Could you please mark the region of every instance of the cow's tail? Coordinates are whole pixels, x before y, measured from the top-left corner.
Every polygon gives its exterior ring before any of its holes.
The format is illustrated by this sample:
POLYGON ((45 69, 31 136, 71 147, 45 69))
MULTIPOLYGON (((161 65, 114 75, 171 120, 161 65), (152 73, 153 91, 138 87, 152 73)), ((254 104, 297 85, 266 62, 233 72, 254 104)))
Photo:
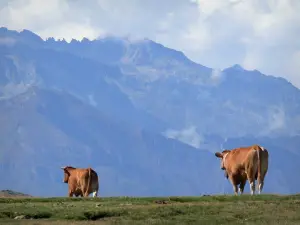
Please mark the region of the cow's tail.
POLYGON ((88 171, 88 179, 87 188, 85 194, 86 197, 88 197, 89 190, 91 185, 90 182, 91 184, 91 169, 89 166, 88 171))
POLYGON ((257 151, 258 159, 257 177, 258 185, 261 184, 261 168, 262 160, 261 162, 262 154, 262 147, 258 146, 256 147, 258 147, 256 151, 257 151))

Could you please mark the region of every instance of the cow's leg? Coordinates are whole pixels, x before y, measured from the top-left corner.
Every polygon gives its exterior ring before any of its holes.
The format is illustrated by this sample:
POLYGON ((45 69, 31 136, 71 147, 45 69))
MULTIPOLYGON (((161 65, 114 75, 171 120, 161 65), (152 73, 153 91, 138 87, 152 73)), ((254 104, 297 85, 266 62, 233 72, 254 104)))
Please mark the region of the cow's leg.
POLYGON ((258 194, 261 194, 261 192, 263 188, 263 182, 262 180, 260 184, 259 182, 258 189, 258 194))
POLYGON ((238 185, 236 184, 234 184, 233 187, 235 195, 238 195, 238 185))
POLYGON ((250 185, 251 195, 254 195, 255 193, 255 180, 251 180, 253 181, 250 181, 250 185))
POLYGON ((254 195, 255 193, 255 176, 250 173, 251 174, 247 174, 247 176, 250 186, 251 195, 254 195))
POLYGON ((97 197, 98 196, 99 188, 99 184, 98 183, 94 183, 93 186, 93 191, 94 189, 93 193, 93 197, 97 197))
POLYGON ((87 189, 87 183, 82 183, 81 186, 81 192, 83 196, 84 197, 88 197, 89 195, 89 193, 87 189))
POLYGON ((82 189, 83 195, 84 197, 88 197, 90 193, 89 194, 89 189, 88 191, 87 187, 83 188, 82 189))
POLYGON ((264 162, 262 165, 261 171, 262 169, 261 175, 258 179, 258 192, 260 195, 262 191, 264 186, 264 181, 268 168, 268 162, 264 162))
POLYGON ((237 184, 235 176, 232 174, 230 175, 229 175, 231 183, 232 183, 233 187, 233 188, 235 195, 238 195, 238 184, 237 184))
POLYGON ((74 195, 73 191, 69 190, 68 197, 73 197, 73 193, 74 195))
POLYGON ((248 180, 250 185, 250 189, 251 195, 254 195, 255 193, 255 180, 257 179, 255 179, 257 175, 257 167, 254 162, 254 165, 253 163, 249 163, 246 168, 246 172, 245 170, 247 176, 247 180, 248 180))
POLYGON ((93 193, 93 198, 96 197, 97 197, 98 193, 99 192, 95 191, 93 193))
POLYGON ((246 183, 246 179, 242 179, 244 180, 241 180, 239 187, 239 190, 240 194, 243 194, 244 188, 246 183))
POLYGON ((257 180, 257 188, 258 194, 260 194, 263 186, 263 179, 264 175, 262 174, 258 175, 258 171, 255 176, 255 180, 257 180))
POLYGON ((79 197, 83 197, 82 192, 77 191, 75 194, 76 197, 81 196, 79 197))
POLYGON ((258 181, 258 194, 261 194, 264 184, 264 180, 266 173, 263 173, 258 181))
POLYGON ((257 190, 258 194, 260 194, 263 186, 263 183, 262 176, 257 176, 256 181, 257 179, 257 190))

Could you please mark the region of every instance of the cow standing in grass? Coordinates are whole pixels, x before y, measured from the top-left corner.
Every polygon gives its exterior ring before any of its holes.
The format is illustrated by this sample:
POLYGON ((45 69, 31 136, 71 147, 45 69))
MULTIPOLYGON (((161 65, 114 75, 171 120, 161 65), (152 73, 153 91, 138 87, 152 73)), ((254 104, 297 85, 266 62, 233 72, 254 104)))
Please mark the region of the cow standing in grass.
POLYGON ((68 184, 68 196, 71 197, 74 195, 77 197, 79 196, 83 197, 87 197, 90 195, 89 194, 93 193, 93 197, 97 197, 99 188, 98 176, 96 172, 93 169, 89 168, 75 168, 71 166, 65 166, 67 167, 62 167, 60 168, 64 170, 64 178, 63 182, 68 184))
POLYGON ((255 194, 255 180, 259 181, 258 182, 258 193, 260 194, 263 188, 264 180, 268 170, 268 161, 269 155, 268 150, 258 145, 252 145, 254 146, 242 147, 231 150, 225 150, 221 152, 216 152, 215 156, 221 159, 221 169, 225 170, 225 174, 230 180, 234 188, 234 191, 237 196, 238 192, 238 184, 239 186, 239 190, 242 195, 247 179, 250 184, 251 195, 255 194))

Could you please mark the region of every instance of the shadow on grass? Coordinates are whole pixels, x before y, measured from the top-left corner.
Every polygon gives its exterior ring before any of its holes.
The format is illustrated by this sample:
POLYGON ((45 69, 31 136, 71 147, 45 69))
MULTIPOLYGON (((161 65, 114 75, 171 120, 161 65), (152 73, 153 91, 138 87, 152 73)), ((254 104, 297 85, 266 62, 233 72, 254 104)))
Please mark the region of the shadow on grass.
POLYGON ((127 215, 129 213, 126 211, 113 211, 102 210, 98 211, 86 211, 79 214, 68 215, 63 219, 70 220, 91 220, 93 221, 102 219, 107 218, 115 217, 119 217, 127 215))
MULTIPOLYGON (((118 217, 123 216, 127 214, 127 212, 123 211, 88 211, 78 214, 68 215, 63 219, 72 220, 97 220, 105 218, 114 217, 118 217)), ((23 219, 48 219, 52 217, 56 219, 55 215, 52 214, 48 212, 25 213, 17 213, 6 211, 2 212, 0 212, 0 219, 16 219, 14 218, 23 219)))
POLYGON ((20 217, 24 219, 46 219, 51 217, 52 215, 51 213, 47 212, 43 212, 27 213, 22 213, 24 214, 17 213, 6 211, 2 212, 0 212, 0 218, 8 218, 13 219, 17 217, 20 217))

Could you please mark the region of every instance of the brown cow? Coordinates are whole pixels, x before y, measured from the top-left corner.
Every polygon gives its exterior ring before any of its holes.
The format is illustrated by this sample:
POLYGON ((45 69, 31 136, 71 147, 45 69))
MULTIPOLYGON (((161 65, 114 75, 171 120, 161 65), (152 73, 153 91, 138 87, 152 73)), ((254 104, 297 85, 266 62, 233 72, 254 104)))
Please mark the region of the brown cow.
POLYGON ((68 194, 71 198, 74 194, 77 198, 80 194, 81 197, 87 197, 90 195, 89 194, 93 193, 93 197, 96 197, 98 194, 99 185, 97 173, 92 169, 90 168, 75 168, 71 166, 65 166, 67 167, 62 167, 60 168, 64 170, 64 178, 63 182, 68 184, 68 194))
POLYGON ((255 191, 255 180, 259 181, 258 182, 258 193, 260 194, 263 188, 264 183, 264 179, 268 170, 268 161, 269 155, 267 149, 264 148, 258 145, 251 145, 253 146, 242 147, 231 150, 225 150, 221 152, 216 152, 215 156, 221 159, 221 169, 225 171, 225 177, 229 178, 234 188, 234 191, 237 196, 238 192, 238 184, 239 186, 239 190, 242 195, 246 181, 248 180, 250 184, 251 195, 253 195, 255 191))

